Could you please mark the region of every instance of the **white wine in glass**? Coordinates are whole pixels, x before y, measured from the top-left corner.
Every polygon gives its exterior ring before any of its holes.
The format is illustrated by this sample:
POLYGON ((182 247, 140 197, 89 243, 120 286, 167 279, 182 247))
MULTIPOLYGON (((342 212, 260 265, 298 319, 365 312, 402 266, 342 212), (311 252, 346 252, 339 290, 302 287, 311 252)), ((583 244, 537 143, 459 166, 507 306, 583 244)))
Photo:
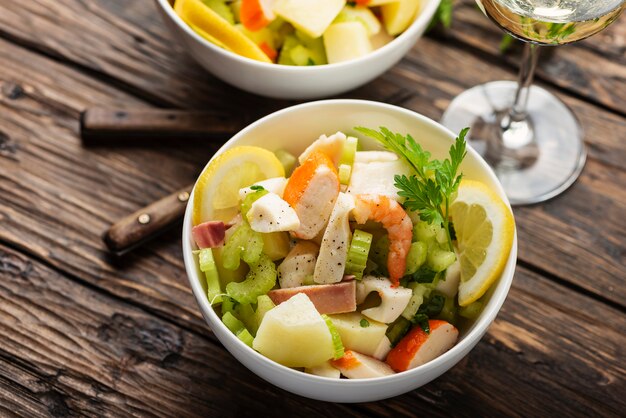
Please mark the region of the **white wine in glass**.
POLYGON ((470 143, 482 154, 498 175, 512 204, 516 205, 541 202, 557 195, 573 184, 583 168, 586 156, 581 128, 575 116, 560 100, 546 90, 536 86, 531 86, 538 55, 538 47, 542 45, 561 45, 581 40, 602 30, 618 18, 625 6, 625 0, 476 0, 482 11, 494 22, 508 33, 526 43, 518 83, 506 81, 497 81, 478 86, 466 91, 454 99, 442 117, 442 124, 455 132, 470 125, 470 143))

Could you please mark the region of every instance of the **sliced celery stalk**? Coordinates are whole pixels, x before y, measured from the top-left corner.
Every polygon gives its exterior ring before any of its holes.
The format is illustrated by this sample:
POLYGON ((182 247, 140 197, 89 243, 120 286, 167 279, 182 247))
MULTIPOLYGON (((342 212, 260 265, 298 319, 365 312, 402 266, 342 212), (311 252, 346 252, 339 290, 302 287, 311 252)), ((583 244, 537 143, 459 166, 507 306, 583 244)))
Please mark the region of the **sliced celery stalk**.
POLYGON ((406 266, 405 275, 411 275, 415 273, 425 262, 427 257, 428 249, 426 244, 418 241, 411 244, 406 260, 406 266))
POLYGON ((344 164, 351 166, 353 165, 358 146, 358 139, 355 137, 347 137, 344 143, 342 148, 342 152, 339 163, 344 164))
POLYGON ((274 287, 277 277, 275 263, 266 255, 262 253, 256 263, 249 263, 250 269, 243 282, 231 282, 226 287, 226 291, 228 295, 240 303, 253 303, 257 301, 258 296, 265 294, 274 287))
POLYGON ((402 316, 401 316, 393 322, 388 328, 386 332, 387 337, 390 341, 392 347, 395 347, 400 340, 404 337, 409 330, 411 326, 411 322, 402 316))
POLYGON ((200 270, 205 273, 207 284, 207 295, 209 303, 214 304, 221 302, 221 297, 216 297, 223 292, 221 292, 220 282, 218 273, 211 249, 210 248, 206 248, 199 251, 199 260, 200 270))
POLYGON ((241 204, 241 213, 244 218, 250 209, 253 203, 260 198, 265 195, 269 193, 266 189, 260 189, 246 195, 243 200, 241 204))
POLYGON ((458 314, 463 317, 469 319, 475 319, 479 316, 482 311, 484 304, 480 301, 476 301, 465 307, 459 307, 458 314))
POLYGON ((226 242, 222 255, 223 259, 223 267, 230 270, 236 270, 240 264, 240 259, 242 259, 248 264, 253 264, 258 262, 263 250, 263 241, 260 233, 253 231, 247 222, 242 222, 230 238, 226 242))
POLYGON ((254 339, 250 333, 245 327, 244 324, 231 313, 227 312, 222 315, 222 321, 233 334, 234 334, 242 341, 246 344, 251 347, 254 339))
POLYGON ((429 296, 429 295, 432 290, 432 286, 414 282, 410 282, 407 287, 411 289, 413 293, 406 307, 402 313, 401 316, 408 320, 414 319, 413 318, 424 301, 425 298, 429 296))
POLYGON ((427 263, 433 270, 437 272, 441 272, 446 269, 456 261, 456 256, 454 252, 433 248, 428 254, 427 259, 427 263))
POLYGON ((334 351, 334 358, 335 360, 343 357, 344 353, 344 347, 339 333, 329 317, 323 313, 322 317, 325 321, 331 334, 334 351))
POLYGON ((338 170, 338 176, 341 184, 346 185, 348 185, 350 180, 352 168, 353 167, 347 164, 340 164, 338 170))
POLYGON ((363 272, 366 266, 373 236, 369 233, 361 230, 355 230, 353 236, 348 252, 345 273, 348 274, 353 274, 356 278, 361 279, 363 276, 363 272))

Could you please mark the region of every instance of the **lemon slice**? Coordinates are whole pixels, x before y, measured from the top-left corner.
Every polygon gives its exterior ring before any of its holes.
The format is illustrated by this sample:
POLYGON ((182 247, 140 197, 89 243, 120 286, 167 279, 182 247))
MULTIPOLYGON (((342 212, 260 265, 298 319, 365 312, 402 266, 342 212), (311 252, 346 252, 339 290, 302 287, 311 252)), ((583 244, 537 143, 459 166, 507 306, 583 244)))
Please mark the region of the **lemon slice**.
POLYGON ((216 40, 218 45, 222 46, 231 51, 240 55, 256 60, 264 62, 271 63, 270 59, 266 55, 261 48, 218 14, 199 0, 176 0, 174 7, 175 12, 189 25, 193 28, 200 29, 200 35, 209 40, 216 40))
POLYGON ((511 250, 515 228, 514 218, 509 208, 495 193, 482 183, 468 180, 463 180, 458 190, 458 195, 450 209, 450 213, 456 232, 461 270, 461 282, 459 286, 458 302, 460 306, 466 306, 480 298, 497 279, 501 275, 511 250))
POLYGON ((239 209, 239 189, 249 186, 257 182, 268 178, 285 176, 284 168, 274 153, 262 148, 253 146, 239 146, 226 151, 210 162, 198 179, 194 188, 194 203, 192 216, 193 224, 197 225, 208 220, 220 220, 226 222, 230 221, 237 213, 239 209))

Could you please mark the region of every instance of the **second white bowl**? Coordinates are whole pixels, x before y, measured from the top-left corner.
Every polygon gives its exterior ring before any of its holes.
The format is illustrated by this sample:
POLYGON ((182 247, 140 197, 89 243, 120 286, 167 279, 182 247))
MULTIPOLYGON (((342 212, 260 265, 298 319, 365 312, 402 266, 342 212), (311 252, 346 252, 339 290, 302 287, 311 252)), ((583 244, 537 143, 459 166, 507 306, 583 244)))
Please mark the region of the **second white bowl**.
POLYGON ((175 13, 168 0, 155 0, 164 21, 177 40, 181 43, 194 59, 210 72, 222 80, 243 90, 265 96, 284 99, 308 99, 325 97, 338 94, 353 89, 366 83, 380 75, 400 60, 423 34, 436 10, 441 0, 423 0, 420 13, 408 29, 388 44, 364 57, 336 64, 302 67, 281 65, 264 63, 243 57, 212 44, 197 34, 175 13))

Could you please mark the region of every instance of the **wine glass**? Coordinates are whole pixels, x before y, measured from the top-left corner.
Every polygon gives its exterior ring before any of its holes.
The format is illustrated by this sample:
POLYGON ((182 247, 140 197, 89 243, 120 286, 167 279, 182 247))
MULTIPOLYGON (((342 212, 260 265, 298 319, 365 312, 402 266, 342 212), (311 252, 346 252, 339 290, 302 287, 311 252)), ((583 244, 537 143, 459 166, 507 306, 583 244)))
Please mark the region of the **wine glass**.
POLYGON ((455 98, 443 115, 441 123, 456 133, 469 125, 469 142, 494 169, 513 205, 530 204, 544 201, 563 192, 576 180, 583 168, 586 157, 581 126, 572 111, 554 95, 537 86, 531 86, 540 46, 565 44, 586 38, 600 31, 617 19, 625 6, 624 0, 476 0, 482 11, 505 31, 526 43, 518 83, 507 81, 491 82, 471 88, 455 98))

